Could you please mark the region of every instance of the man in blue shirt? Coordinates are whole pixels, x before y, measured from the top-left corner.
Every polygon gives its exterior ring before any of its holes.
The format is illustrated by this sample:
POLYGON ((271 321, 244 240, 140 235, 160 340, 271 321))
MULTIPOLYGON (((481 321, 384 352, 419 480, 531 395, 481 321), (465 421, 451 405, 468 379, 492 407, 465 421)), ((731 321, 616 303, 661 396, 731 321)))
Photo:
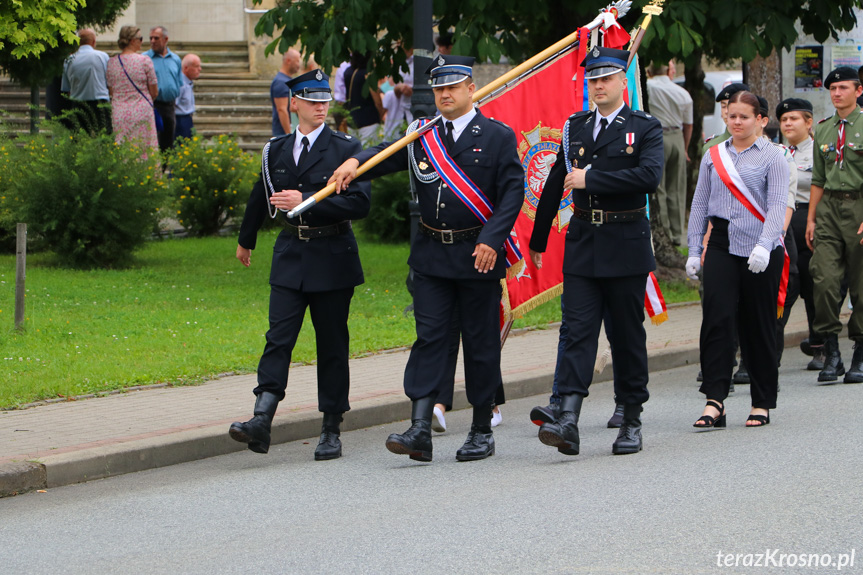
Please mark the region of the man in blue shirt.
POLYGON ((187 53, 182 60, 182 84, 179 95, 175 102, 176 128, 174 136, 175 140, 179 137, 192 138, 193 119, 192 116, 195 111, 195 101, 193 87, 193 81, 199 77, 201 72, 201 62, 199 57, 192 53, 187 53))
POLYGON ((77 120, 84 129, 91 127, 112 133, 110 102, 106 79, 106 69, 109 56, 104 52, 95 50, 96 34, 92 29, 83 29, 78 32, 81 47, 65 61, 61 84, 61 92, 68 94, 77 110, 77 120))
POLYGON ((182 67, 182 63, 179 57, 167 48, 168 38, 167 30, 162 26, 156 26, 150 30, 150 49, 144 54, 152 59, 158 83, 158 94, 154 105, 163 119, 164 129, 158 135, 160 150, 164 151, 172 148, 176 122, 174 104, 176 99, 180 95, 182 67))
POLYGON ((272 107, 272 136, 279 136, 291 133, 291 112, 287 109, 291 93, 286 84, 300 71, 301 63, 301 53, 292 47, 284 55, 282 65, 271 84, 270 91, 270 96, 272 107))

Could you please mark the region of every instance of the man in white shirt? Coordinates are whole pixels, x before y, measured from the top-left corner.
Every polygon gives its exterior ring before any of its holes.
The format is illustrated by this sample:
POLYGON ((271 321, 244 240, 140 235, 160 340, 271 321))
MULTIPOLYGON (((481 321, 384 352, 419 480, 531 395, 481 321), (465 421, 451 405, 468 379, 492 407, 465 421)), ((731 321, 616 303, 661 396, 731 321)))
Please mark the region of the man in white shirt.
POLYGON ((109 57, 105 52, 95 50, 96 36, 93 29, 83 29, 78 32, 80 40, 80 48, 65 61, 61 83, 61 92, 66 93, 79 111, 78 122, 85 128, 93 127, 112 133, 110 102, 106 78, 106 70, 109 57))

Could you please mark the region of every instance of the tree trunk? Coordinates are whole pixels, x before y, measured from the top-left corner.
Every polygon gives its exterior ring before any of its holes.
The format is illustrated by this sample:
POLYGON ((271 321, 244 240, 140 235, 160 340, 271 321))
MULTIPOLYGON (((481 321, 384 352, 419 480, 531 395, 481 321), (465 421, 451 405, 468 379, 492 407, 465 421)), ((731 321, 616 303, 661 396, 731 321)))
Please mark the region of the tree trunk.
POLYGON ((692 198, 697 180, 699 167, 702 156, 703 138, 702 140, 703 120, 706 111, 704 107, 704 84, 705 76, 702 66, 703 51, 695 50, 686 61, 684 87, 693 97, 693 129, 692 136, 688 150, 690 161, 687 168, 687 206, 691 205, 692 198))
POLYGON ((744 81, 749 85, 752 92, 767 99, 769 111, 770 121, 765 130, 765 135, 772 139, 778 133, 779 123, 772 114, 781 100, 781 84, 782 72, 781 59, 775 49, 768 57, 764 58, 758 56, 749 63, 744 64, 744 81))

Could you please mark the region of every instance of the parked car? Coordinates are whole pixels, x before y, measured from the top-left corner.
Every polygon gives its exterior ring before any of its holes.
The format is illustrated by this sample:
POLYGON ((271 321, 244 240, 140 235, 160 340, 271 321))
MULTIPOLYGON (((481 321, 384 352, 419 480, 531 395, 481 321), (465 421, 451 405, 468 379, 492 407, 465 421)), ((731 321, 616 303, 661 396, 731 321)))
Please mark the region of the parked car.
MULTIPOLYGON (((704 84, 704 109, 711 112, 705 114, 703 120, 703 126, 702 141, 709 137, 723 133, 726 128, 721 116, 721 105, 715 101, 716 94, 729 84, 743 82, 741 71, 726 71, 706 72, 704 84)), ((685 77, 681 76, 675 79, 675 83, 683 87, 685 77)))

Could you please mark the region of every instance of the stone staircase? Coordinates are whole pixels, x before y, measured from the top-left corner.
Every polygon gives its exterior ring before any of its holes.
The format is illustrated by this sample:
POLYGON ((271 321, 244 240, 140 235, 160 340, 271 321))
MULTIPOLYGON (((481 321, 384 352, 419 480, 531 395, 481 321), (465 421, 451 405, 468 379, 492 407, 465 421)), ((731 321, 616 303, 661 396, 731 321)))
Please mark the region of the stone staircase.
MULTIPOLYGON (((224 134, 232 134, 236 136, 241 147, 248 150, 259 150, 271 136, 271 105, 269 99, 270 78, 260 79, 250 72, 248 49, 244 42, 185 43, 172 41, 170 48, 181 57, 191 51, 202 58, 202 75, 195 83, 196 109, 195 124, 198 134, 204 137, 212 137, 224 134)), ((30 91, 11 82, 8 78, 0 76, 0 131, 21 133, 29 130, 29 113, 30 91)), ((40 95, 40 119, 45 117, 45 96, 44 89, 40 95)), ((102 44, 96 47, 114 55, 118 50, 102 44)))

